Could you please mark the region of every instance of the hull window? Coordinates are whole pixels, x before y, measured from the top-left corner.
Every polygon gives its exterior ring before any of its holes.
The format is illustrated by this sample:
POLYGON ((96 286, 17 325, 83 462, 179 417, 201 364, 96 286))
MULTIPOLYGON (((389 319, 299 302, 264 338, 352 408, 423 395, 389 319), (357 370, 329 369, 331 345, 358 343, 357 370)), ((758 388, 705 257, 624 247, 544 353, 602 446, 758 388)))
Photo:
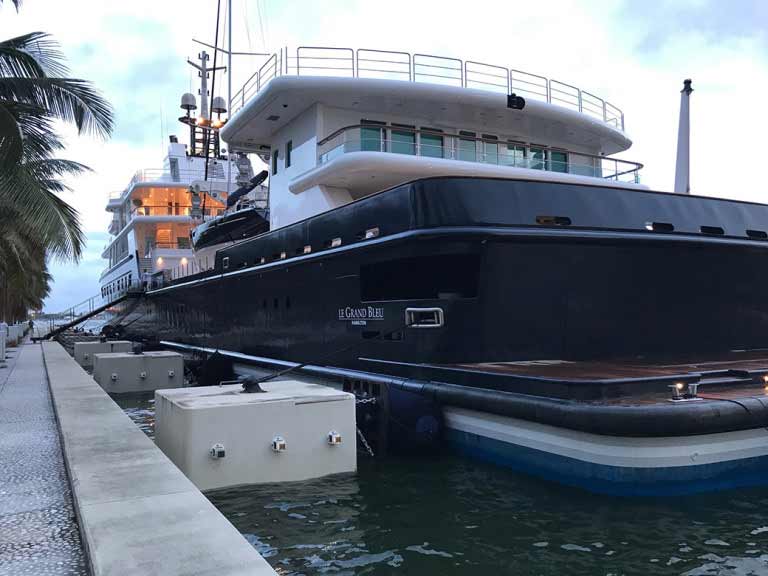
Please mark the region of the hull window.
POLYGON ((477 296, 480 259, 477 254, 451 254, 398 259, 366 265, 361 268, 361 300, 366 301, 424 299, 441 299, 472 298, 477 296))
POLYGON ((546 151, 540 148, 530 147, 530 169, 545 170, 546 168, 546 151))
POLYGON ((565 152, 554 151, 550 151, 549 156, 549 170, 555 172, 568 173, 568 158, 565 152))
POLYGON ((286 169, 290 167, 291 166, 292 146, 292 141, 288 141, 286 144, 285 157, 285 165, 286 169))
POLYGON ((412 126, 400 125, 392 124, 393 127, 391 131, 391 152, 400 154, 415 155, 416 139, 415 132, 412 131, 414 127, 412 126), (399 130, 395 128, 399 126, 403 128, 409 128, 409 131, 399 130))
POLYGON ((362 120, 360 124, 364 125, 360 130, 360 150, 365 151, 383 151, 384 131, 383 126, 386 126, 386 123, 377 122, 366 120, 362 120))
POLYGON ((277 175, 278 173, 278 164, 279 150, 275 149, 273 152, 272 159, 272 167, 271 165, 272 170, 271 171, 272 175, 277 175))
POLYGON ((499 164, 499 146, 496 136, 483 134, 484 141, 482 142, 483 150, 483 156, 482 160, 484 163, 495 164, 499 164), (490 142, 487 140, 493 140, 490 142))
MULTIPOLYGON (((443 158, 444 154, 444 146, 443 137, 438 130, 434 130, 435 133, 428 133, 423 131, 420 135, 420 155, 422 156, 436 158, 443 158)), ((430 130, 428 129, 422 128, 422 130, 430 130)))
POLYGON ((474 139, 476 135, 475 132, 459 131, 460 136, 465 136, 473 138, 471 139, 459 139, 459 149, 458 154, 459 160, 474 162, 477 160, 477 149, 476 142, 474 139))
POLYGON ((526 167, 526 148, 524 145, 513 143, 507 143, 506 155, 502 159, 502 164, 515 167, 526 167))

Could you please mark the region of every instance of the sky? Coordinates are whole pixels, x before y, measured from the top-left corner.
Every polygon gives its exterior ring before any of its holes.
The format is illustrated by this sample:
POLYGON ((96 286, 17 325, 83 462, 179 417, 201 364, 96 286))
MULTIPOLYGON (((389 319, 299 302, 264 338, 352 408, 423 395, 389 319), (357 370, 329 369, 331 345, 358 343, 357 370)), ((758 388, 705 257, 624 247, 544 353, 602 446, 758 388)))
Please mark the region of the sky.
MULTIPOLYGON (((768 203, 768 180, 759 174, 768 128, 768 0, 550 0, 545 3, 487 0, 477 3, 423 0, 356 1, 350 0, 233 0, 233 49, 237 51, 273 52, 284 46, 314 45, 396 50, 449 56, 533 72, 583 88, 617 105, 625 113, 627 133, 635 144, 619 157, 644 163, 641 182, 656 190, 670 191, 673 185, 681 80, 692 77, 694 90, 691 101, 691 192, 768 203)), ((79 265, 50 262, 55 284, 44 308, 57 312, 99 292, 98 278, 105 265, 100 255, 109 238, 106 232, 110 217, 104 210, 109 192, 123 189, 138 168, 161 168, 168 134, 184 134, 178 121, 180 94, 196 89, 190 67, 184 62, 199 51, 192 38, 213 43, 217 0, 66 0, 25 0, 17 14, 8 0, 0 7, 0 37, 7 38, 32 31, 49 32, 60 44, 74 77, 90 80, 115 107, 116 129, 108 142, 85 138, 65 129, 67 148, 63 156, 90 166, 93 172, 69 182, 73 190, 64 197, 79 210, 89 240, 79 265)), ((236 57, 232 73, 234 90, 264 61, 258 56, 236 57)), ((225 75, 217 80, 222 88, 227 84, 225 75)))

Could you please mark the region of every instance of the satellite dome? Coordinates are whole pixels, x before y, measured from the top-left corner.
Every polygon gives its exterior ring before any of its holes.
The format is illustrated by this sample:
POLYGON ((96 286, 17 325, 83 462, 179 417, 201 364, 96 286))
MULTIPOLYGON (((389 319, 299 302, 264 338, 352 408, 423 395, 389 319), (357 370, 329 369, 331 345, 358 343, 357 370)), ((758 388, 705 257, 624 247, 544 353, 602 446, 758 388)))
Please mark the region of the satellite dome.
POLYGON ((197 109, 196 99, 194 95, 190 93, 184 93, 181 98, 181 108, 185 110, 193 110, 197 109))
POLYGON ((220 96, 213 97, 212 107, 212 111, 216 113, 225 113, 227 110, 226 106, 226 102, 224 98, 220 96))

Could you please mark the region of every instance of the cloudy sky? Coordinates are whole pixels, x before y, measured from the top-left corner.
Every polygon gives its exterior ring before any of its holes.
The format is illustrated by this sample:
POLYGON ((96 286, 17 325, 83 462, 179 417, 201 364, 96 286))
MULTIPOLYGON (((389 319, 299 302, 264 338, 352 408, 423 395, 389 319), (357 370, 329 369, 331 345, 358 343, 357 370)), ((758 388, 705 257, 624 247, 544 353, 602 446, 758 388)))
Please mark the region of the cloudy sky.
MULTIPOLYGON (((673 185, 679 95, 682 79, 692 77, 695 91, 692 97, 692 189, 693 193, 768 202, 768 181, 760 172, 768 129, 768 0, 620 0, 524 2, 487 0, 480 2, 391 0, 387 2, 340 0, 309 1, 233 0, 233 43, 236 50, 269 51, 302 45, 363 47, 446 55, 534 72, 585 88, 619 106, 625 113, 627 130, 635 144, 623 157, 644 163, 643 182, 657 190, 670 190, 673 185)), ((74 191, 66 197, 80 211, 89 240, 87 250, 79 266, 51 263, 55 281, 46 309, 60 310, 97 292, 109 216, 104 210, 109 192, 124 188, 135 169, 160 167, 168 134, 183 134, 177 121, 179 97, 195 82, 185 60, 198 52, 191 38, 213 42, 216 0, 64 0, 25 0, 18 15, 7 0, 0 10, 0 36, 9 37, 35 30, 47 31, 59 41, 75 76, 91 80, 115 106, 117 123, 114 135, 107 143, 69 136, 66 156, 91 166, 93 173, 71 182, 74 191)), ((236 87, 261 63, 258 57, 242 57, 234 63, 233 80, 236 87)))

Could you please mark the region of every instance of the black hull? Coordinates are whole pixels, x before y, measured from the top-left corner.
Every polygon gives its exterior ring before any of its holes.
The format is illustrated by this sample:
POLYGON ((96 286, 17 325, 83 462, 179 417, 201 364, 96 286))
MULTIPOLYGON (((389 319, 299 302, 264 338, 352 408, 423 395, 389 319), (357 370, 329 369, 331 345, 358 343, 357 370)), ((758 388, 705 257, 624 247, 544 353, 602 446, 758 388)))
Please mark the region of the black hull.
POLYGON ((768 349, 768 240, 768 206, 716 199, 596 187, 498 180, 447 178, 421 181, 402 186, 297 224, 219 250, 214 274, 150 292, 129 326, 129 335, 294 362, 302 362, 413 379, 433 380, 510 392, 574 398, 539 379, 514 375, 490 380, 480 372, 435 369, 440 366, 545 360, 574 361, 646 357, 717 356, 736 350, 768 349), (407 308, 442 308, 445 325, 439 328, 407 328, 407 308), (375 229, 379 235, 366 239, 366 231, 375 229))

